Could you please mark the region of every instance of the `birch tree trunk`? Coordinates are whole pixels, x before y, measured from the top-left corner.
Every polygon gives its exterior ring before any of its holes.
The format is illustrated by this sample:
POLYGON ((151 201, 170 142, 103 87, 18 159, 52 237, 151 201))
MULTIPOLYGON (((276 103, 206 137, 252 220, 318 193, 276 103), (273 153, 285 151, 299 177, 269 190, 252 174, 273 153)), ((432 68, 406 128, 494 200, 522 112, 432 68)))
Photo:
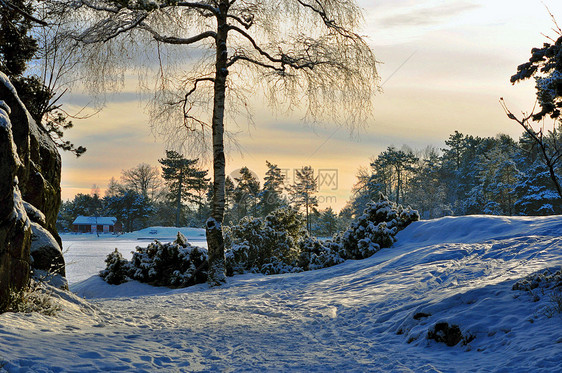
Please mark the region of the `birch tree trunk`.
POLYGON ((206 232, 209 258, 208 283, 212 286, 216 286, 226 282, 225 271, 225 262, 224 243, 222 233, 222 227, 225 203, 225 173, 224 136, 224 119, 226 80, 228 73, 227 64, 228 60, 227 43, 228 26, 226 17, 229 5, 228 1, 223 0, 219 7, 220 13, 217 17, 216 55, 213 108, 212 127, 213 157, 213 195, 211 209, 211 216, 206 223, 206 232))

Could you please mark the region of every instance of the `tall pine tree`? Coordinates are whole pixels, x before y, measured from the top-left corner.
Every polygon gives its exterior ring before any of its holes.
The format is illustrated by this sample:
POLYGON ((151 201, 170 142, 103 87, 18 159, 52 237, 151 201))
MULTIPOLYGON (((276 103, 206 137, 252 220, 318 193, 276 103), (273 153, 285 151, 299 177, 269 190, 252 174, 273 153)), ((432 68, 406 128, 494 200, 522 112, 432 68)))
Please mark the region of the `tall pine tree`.
POLYGON ((197 159, 187 159, 181 154, 175 151, 166 151, 166 158, 159 159, 159 162, 162 166, 162 178, 165 180, 169 190, 168 199, 176 204, 176 226, 179 227, 183 201, 188 201, 194 196, 188 192, 187 179, 192 177, 196 165, 198 161, 197 159))
POLYGON ((266 161, 266 165, 268 168, 265 175, 264 182, 261 192, 259 194, 259 200, 258 205, 260 213, 264 217, 275 210, 286 204, 283 199, 283 195, 285 176, 280 168, 276 165, 266 161))
POLYGON ((290 192, 293 198, 293 203, 296 203, 297 208, 304 207, 308 233, 309 232, 310 234, 312 229, 311 218, 312 209, 318 205, 318 200, 316 196, 313 195, 318 192, 317 184, 317 180, 314 175, 314 169, 310 166, 304 166, 299 170, 295 170, 295 181, 293 185, 290 189, 290 192))

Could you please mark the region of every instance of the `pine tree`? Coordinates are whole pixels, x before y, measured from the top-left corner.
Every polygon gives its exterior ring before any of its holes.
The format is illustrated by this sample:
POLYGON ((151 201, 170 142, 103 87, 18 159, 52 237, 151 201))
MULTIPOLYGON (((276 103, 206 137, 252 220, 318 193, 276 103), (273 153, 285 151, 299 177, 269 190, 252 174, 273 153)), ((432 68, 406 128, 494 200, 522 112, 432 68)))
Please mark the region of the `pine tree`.
POLYGON ((6 74, 11 80, 14 78, 21 78, 27 67, 27 63, 33 58, 38 48, 37 42, 30 34, 33 25, 32 21, 24 16, 16 7, 28 13, 32 13, 33 9, 30 1, 18 0, 11 0, 12 8, 2 1, 0 5, 0 70, 6 74))
POLYGON ((316 234, 324 236, 333 236, 338 230, 340 225, 338 217, 331 207, 329 207, 324 210, 318 212, 318 217, 316 223, 316 234))
POLYGON ((258 196, 260 189, 260 184, 256 176, 246 167, 242 167, 239 171, 241 176, 233 178, 236 183, 233 193, 234 199, 234 208, 235 218, 238 220, 246 216, 257 216, 257 210, 258 196))
POLYGON ((408 203, 416 208, 423 218, 429 219, 443 216, 450 213, 450 209, 447 204, 446 187, 443 177, 442 166, 442 159, 435 148, 427 148, 423 157, 415 173, 407 186, 408 192, 408 203))
POLYGON ((206 176, 208 175, 208 170, 203 170, 196 167, 192 168, 186 178, 186 188, 189 192, 189 201, 196 204, 197 208, 197 219, 198 225, 203 222, 204 216, 203 214, 205 205, 205 200, 208 195, 212 189, 210 183, 210 178, 206 176))
POLYGON ((562 168, 562 141, 560 116, 562 107, 562 30, 558 25, 553 17, 557 39, 548 38, 555 43, 545 42, 541 48, 532 48, 529 61, 517 67, 517 72, 510 79, 513 84, 533 77, 536 83, 536 91, 537 101, 541 109, 538 113, 532 112, 519 119, 508 109, 502 97, 500 100, 507 116, 522 126, 528 136, 540 151, 540 156, 549 173, 551 181, 559 197, 558 205, 562 203, 562 184, 557 170, 562 168), (543 120, 548 117, 554 119, 552 130, 545 131, 543 120), (541 124, 533 126, 533 122, 541 124))
POLYGON ((314 169, 310 166, 304 166, 299 170, 295 170, 295 182, 290 189, 290 193, 292 196, 292 202, 298 207, 304 207, 308 233, 310 233, 312 229, 311 222, 311 215, 312 209, 318 205, 317 197, 313 195, 317 193, 317 180, 314 176, 314 169))
POLYGON ((125 231, 130 232, 137 229, 141 229, 145 227, 147 219, 149 218, 153 211, 152 205, 147 196, 139 193, 132 189, 121 189, 117 195, 104 197, 105 211, 110 215, 116 217, 119 221, 123 222, 125 231))
POLYGON ((180 219, 183 201, 187 201, 194 196, 189 193, 186 183, 187 178, 192 176, 195 166, 198 161, 197 159, 187 159, 181 154, 175 151, 166 151, 166 158, 159 159, 159 162, 162 166, 162 178, 165 180, 169 190, 168 199, 176 204, 176 226, 180 227, 180 219))
POLYGON ((393 146, 389 146, 387 150, 379 155, 379 157, 384 165, 391 168, 394 179, 395 195, 394 193, 395 200, 397 204, 404 203, 405 196, 404 195, 404 186, 407 182, 408 179, 415 170, 415 165, 418 159, 410 149, 402 150, 398 150, 393 146))
POLYGON ((562 206, 560 203, 560 198, 550 179, 550 174, 548 169, 541 160, 537 160, 525 173, 518 176, 518 182, 514 188, 514 194, 517 198, 514 204, 515 214, 528 216, 562 214, 562 206))
POLYGON ((280 168, 276 165, 266 161, 266 165, 268 168, 265 175, 263 187, 259 194, 258 208, 261 216, 267 216, 268 214, 286 204, 282 195, 284 188, 285 175, 282 172, 280 168))

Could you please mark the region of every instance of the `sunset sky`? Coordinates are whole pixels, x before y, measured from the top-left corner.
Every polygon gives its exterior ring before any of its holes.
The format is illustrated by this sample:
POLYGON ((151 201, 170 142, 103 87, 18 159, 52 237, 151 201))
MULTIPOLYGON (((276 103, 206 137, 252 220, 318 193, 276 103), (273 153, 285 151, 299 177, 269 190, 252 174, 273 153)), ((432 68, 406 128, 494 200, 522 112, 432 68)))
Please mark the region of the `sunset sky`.
MULTIPOLYGON (((399 147, 405 144, 417 150, 430 145, 441 149, 449 135, 455 131, 476 136, 493 136, 502 132, 518 138, 521 131, 514 122, 507 119, 498 101, 503 96, 513 112, 530 111, 534 102, 534 83, 530 82, 513 86, 508 81, 518 65, 528 60, 531 48, 541 46, 546 39, 541 33, 554 37, 553 23, 545 6, 562 22, 562 4, 559 0, 501 1, 359 0, 365 12, 364 34, 381 64, 378 66, 383 91, 374 98, 374 117, 363 130, 352 136, 346 129, 333 126, 311 126, 301 122, 298 115, 273 115, 262 109, 255 112, 255 126, 240 126, 237 137, 240 147, 227 153, 227 174, 246 165, 263 178, 266 159, 291 173, 293 169, 309 165, 333 179, 337 169, 337 184, 331 183, 320 190, 321 208, 331 204, 338 211, 347 201, 359 167, 369 165, 369 159, 392 145, 399 147)), ((88 119, 75 122, 75 128, 67 132, 67 138, 78 145, 87 146, 87 152, 77 159, 70 154, 63 154, 62 199, 72 198, 76 193, 89 193, 94 183, 103 191, 112 176, 119 178, 121 171, 143 163, 158 165, 157 159, 164 157, 165 143, 151 134, 144 103, 132 91, 109 96, 107 105, 96 115, 88 119)), ((76 96, 68 95, 67 104, 71 107, 76 96)))

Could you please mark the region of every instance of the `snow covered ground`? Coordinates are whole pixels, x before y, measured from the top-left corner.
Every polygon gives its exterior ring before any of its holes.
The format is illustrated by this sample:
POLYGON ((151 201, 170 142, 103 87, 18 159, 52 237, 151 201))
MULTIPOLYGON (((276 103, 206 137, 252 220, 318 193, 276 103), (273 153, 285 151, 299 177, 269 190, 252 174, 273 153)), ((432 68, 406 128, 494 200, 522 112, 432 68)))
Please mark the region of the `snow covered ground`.
POLYGON ((562 372, 562 314, 553 312, 550 292, 529 292, 511 289, 515 281, 545 268, 559 268, 562 264, 562 217, 524 218, 470 216, 416 222, 400 233, 394 247, 382 250, 369 259, 348 262, 331 268, 297 274, 269 276, 247 275, 230 278, 227 285, 217 288, 200 285, 189 288, 172 290, 131 282, 117 286, 106 285, 97 275, 72 284, 71 289, 89 301, 62 294, 60 302, 63 308, 55 317, 32 314, 0 314, 0 365, 8 372, 87 372, 110 371, 144 372, 239 371, 463 372, 468 371, 521 372, 562 372), (463 335, 475 337, 468 344, 451 347, 427 339, 428 332, 438 321, 458 325, 463 335))

